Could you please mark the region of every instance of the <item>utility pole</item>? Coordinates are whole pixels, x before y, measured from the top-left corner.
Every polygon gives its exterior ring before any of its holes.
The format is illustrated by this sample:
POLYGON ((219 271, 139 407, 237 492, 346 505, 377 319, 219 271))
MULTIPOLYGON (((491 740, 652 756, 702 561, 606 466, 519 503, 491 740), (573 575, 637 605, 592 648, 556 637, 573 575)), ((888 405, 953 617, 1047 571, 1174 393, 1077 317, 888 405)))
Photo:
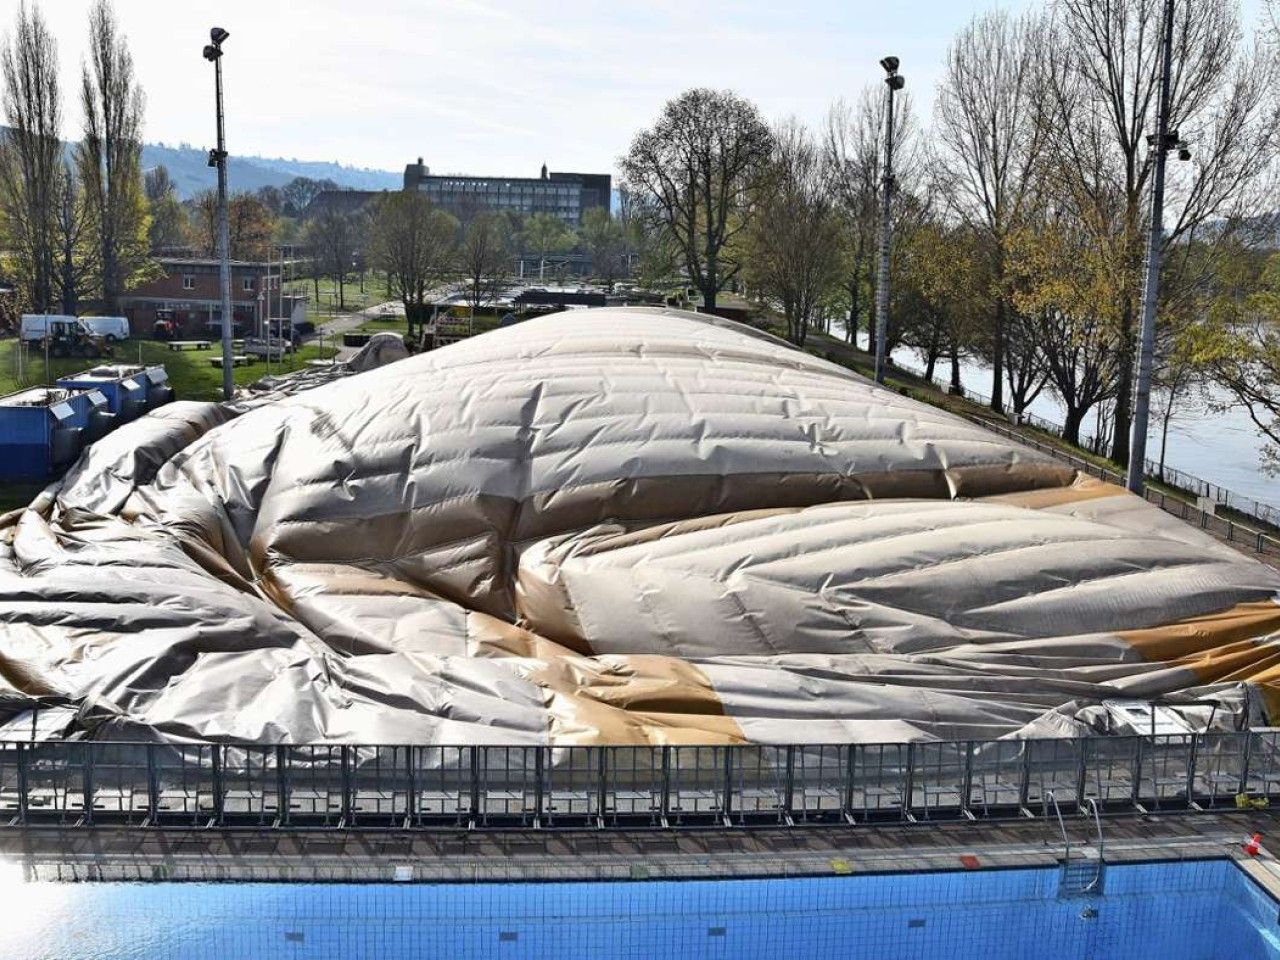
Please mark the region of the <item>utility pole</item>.
POLYGON ((1162 29, 1162 55, 1161 80, 1156 134, 1147 136, 1148 145, 1155 151, 1152 205, 1143 298, 1137 377, 1126 481, 1128 490, 1141 496, 1144 492, 1145 454, 1149 419, 1154 347, 1154 335, 1164 234, 1163 211, 1167 153, 1177 148, 1180 160, 1190 160, 1190 150, 1181 142, 1178 132, 1169 130, 1171 70, 1174 0, 1165 0, 1162 29))
POLYGON ((882 182, 882 210, 880 258, 877 285, 876 322, 875 379, 877 383, 883 384, 885 379, 886 347, 888 324, 891 229, 891 201, 894 188, 893 161, 893 117, 894 93, 904 87, 905 79, 898 73, 899 59, 890 55, 879 62, 886 72, 887 100, 885 127, 885 152, 882 182))
POLYGON ((211 43, 204 47, 203 56, 215 65, 216 131, 216 148, 210 152, 208 164, 217 168, 218 174, 217 192, 218 216, 218 257, 220 262, 221 328, 223 387, 224 400, 231 400, 234 391, 233 374, 232 325, 227 174, 227 155, 225 139, 221 61, 222 52, 221 45, 230 34, 219 26, 210 30, 211 43))

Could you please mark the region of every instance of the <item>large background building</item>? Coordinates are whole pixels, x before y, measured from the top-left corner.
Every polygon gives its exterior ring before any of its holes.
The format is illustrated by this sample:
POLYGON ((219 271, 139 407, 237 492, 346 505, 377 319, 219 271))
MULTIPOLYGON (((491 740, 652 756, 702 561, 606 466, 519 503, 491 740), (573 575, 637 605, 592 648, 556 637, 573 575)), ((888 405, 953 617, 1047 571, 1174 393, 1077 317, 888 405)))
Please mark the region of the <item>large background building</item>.
POLYGON ((416 163, 405 166, 404 190, 421 190, 438 206, 463 219, 478 210, 489 209, 509 211, 525 216, 540 212, 555 215, 572 227, 580 226, 584 212, 594 207, 609 209, 611 197, 611 175, 549 172, 544 164, 538 178, 468 176, 464 175, 432 175, 420 156, 416 163))

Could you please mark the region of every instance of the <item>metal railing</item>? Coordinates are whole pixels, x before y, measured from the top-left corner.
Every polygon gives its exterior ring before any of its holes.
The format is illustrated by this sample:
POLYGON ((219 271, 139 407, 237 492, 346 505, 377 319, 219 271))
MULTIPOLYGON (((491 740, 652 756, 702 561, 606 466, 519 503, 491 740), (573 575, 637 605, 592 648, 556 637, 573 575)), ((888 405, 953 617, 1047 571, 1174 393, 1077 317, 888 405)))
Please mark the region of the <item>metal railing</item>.
MULTIPOLYGON (((1145 499, 1168 513, 1226 540, 1262 555, 1280 557, 1280 535, 1252 528, 1231 518, 1207 512, 1186 500, 1148 486, 1144 490, 1145 499)), ((1041 442, 1026 434, 980 417, 972 416, 965 418, 1000 435, 1049 455, 1085 473, 1121 486, 1126 484, 1122 474, 1082 457, 1076 456, 1056 445, 1041 442)))
MULTIPOLYGON (((1241 494, 1175 468, 1147 458, 1145 464, 1146 476, 1194 497, 1204 497, 1245 517, 1251 518, 1274 529, 1280 528, 1280 507, 1241 494)), ((1019 417, 1019 423, 1061 437, 1066 430, 1062 424, 1025 411, 1019 417)), ((951 389, 950 382, 938 376, 926 377, 925 372, 909 364, 894 360, 892 366, 945 392, 951 389)), ((1111 442, 1082 436, 1081 445, 1097 455, 1110 456, 1111 442)), ((967 387, 963 389, 963 397, 983 406, 990 406, 991 398, 967 387)), ((1019 431, 1002 431, 1021 442, 1030 443, 1031 439, 1019 431)), ((971 420, 991 429, 999 426, 984 418, 969 416, 971 420)), ((1056 455, 1069 456, 1059 447, 1038 444, 1056 455)), ((1098 474, 1100 469, 1092 465, 1090 472, 1098 474)), ((1205 513, 1192 505, 1192 512, 1205 513)), ((1280 545, 1280 540, 1272 539, 1272 545, 1280 545)), ((1237 523, 1233 523, 1236 528, 1248 530, 1237 523)), ((1233 522, 1224 518, 1223 524, 1233 522)), ((1259 531, 1248 531, 1251 536, 1259 531)))
POLYGON ((415 830, 518 827, 583 829, 786 826, 1051 816, 1053 803, 1085 816, 1094 802, 1102 812, 1209 810, 1236 806, 1238 794, 1280 801, 1280 729, 1245 732, 1052 739, 866 744, 623 747, 447 746, 291 746, 53 742, 0 744, 0 824, 68 826, 323 828, 415 830))

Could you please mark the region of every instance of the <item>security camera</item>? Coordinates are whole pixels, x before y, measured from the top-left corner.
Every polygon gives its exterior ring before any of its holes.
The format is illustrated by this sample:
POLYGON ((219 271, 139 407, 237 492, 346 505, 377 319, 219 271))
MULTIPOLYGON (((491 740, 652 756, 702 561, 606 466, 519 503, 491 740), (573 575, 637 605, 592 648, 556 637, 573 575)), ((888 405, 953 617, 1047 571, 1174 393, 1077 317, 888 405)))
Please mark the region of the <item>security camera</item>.
POLYGON ((225 29, 218 27, 213 27, 210 31, 210 37, 213 44, 221 44, 224 40, 228 38, 229 34, 225 29))
POLYGON ((222 54, 222 52, 218 46, 210 44, 205 46, 203 49, 203 55, 206 60, 213 61, 217 60, 222 54))
POLYGON ((880 65, 889 73, 893 73, 897 71, 899 67, 899 59, 895 56, 888 56, 880 60, 880 65))

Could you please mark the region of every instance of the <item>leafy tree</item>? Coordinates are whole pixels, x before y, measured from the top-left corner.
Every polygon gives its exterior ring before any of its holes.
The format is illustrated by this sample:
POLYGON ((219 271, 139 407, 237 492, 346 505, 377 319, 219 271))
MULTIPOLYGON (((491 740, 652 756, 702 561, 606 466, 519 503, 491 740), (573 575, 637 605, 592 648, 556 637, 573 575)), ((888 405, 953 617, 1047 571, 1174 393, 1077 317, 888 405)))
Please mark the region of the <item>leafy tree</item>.
POLYGON ((622 223, 615 219, 608 210, 602 207, 593 207, 584 214, 580 234, 582 244, 591 256, 594 275, 604 281, 607 289, 611 290, 616 280, 628 273, 628 259, 627 240, 622 223))
POLYGON ((414 338, 415 330, 427 321, 434 288, 449 277, 454 261, 459 225, 455 218, 434 206, 426 196, 416 191, 388 193, 377 200, 374 208, 370 236, 370 247, 374 264, 386 272, 390 289, 403 303, 410 339, 414 338))
POLYGON ((61 102, 58 80, 56 43, 37 7, 28 8, 24 2, 19 4, 16 27, 0 48, 0 79, 4 80, 0 97, 7 126, 0 140, 0 224, 4 250, 12 255, 9 269, 20 284, 24 300, 37 312, 54 309, 57 252, 56 227, 64 176, 60 136, 61 102))
POLYGON ((545 262, 547 257, 570 249, 573 243, 573 236, 568 226, 559 218, 549 213, 539 212, 531 215, 525 220, 522 231, 523 244, 528 251, 537 255, 539 259, 539 280, 543 279, 545 274, 545 262))
POLYGON ((772 154, 762 175, 757 206, 745 239, 749 257, 748 279, 767 301, 779 304, 786 319, 788 340, 803 347, 814 315, 839 276, 838 224, 821 151, 810 133, 793 120, 779 126, 772 134, 772 154))
POLYGON ((642 209, 658 218, 678 247, 688 279, 701 291, 705 308, 714 309, 718 293, 733 281, 743 265, 733 242, 747 226, 758 173, 770 159, 771 135, 754 104, 730 92, 696 87, 668 102, 653 127, 638 132, 621 164, 626 186, 646 199, 642 209))
POLYGON ((118 312, 118 301, 126 286, 155 267, 149 257, 148 207, 143 191, 141 164, 141 134, 144 96, 135 81, 132 58, 108 0, 97 0, 89 13, 89 61, 82 69, 81 102, 84 118, 83 136, 76 153, 80 175, 99 244, 102 304, 105 311, 118 312))
POLYGON ((185 244, 188 230, 187 217, 177 196, 175 187, 166 167, 159 165, 146 172, 144 179, 144 191, 150 209, 149 232, 149 245, 152 252, 185 244))
MULTIPOLYGON (((230 258, 240 260, 260 260, 265 258, 275 230, 275 222, 267 207, 252 193, 233 193, 228 199, 228 230, 230 258)), ((216 256, 217 244, 217 193, 206 189, 192 199, 196 229, 205 256, 216 256)))

